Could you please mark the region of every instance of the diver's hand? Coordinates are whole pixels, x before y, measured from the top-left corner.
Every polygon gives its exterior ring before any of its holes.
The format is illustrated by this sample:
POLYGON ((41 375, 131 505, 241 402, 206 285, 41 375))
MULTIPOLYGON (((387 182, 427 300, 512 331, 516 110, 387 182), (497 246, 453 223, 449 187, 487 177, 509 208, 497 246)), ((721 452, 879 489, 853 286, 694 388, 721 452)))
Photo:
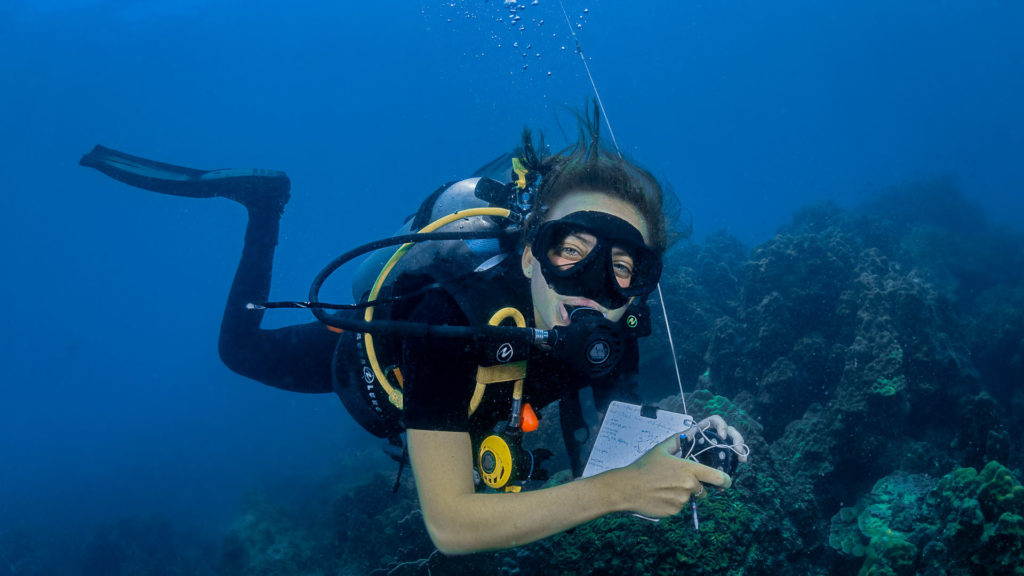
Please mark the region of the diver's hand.
POLYGON ((707 491, 701 483, 727 488, 731 486, 731 479, 727 474, 701 464, 674 456, 680 449, 678 435, 674 435, 656 446, 636 462, 627 467, 608 472, 609 479, 615 483, 615 489, 624 500, 624 509, 655 518, 677 515, 692 497, 704 497, 707 491))
MULTIPOLYGON (((727 439, 732 445, 738 447, 745 446, 742 435, 733 426, 728 426, 724 419, 718 415, 713 415, 698 422, 697 427, 701 430, 706 430, 712 427, 718 435, 723 439, 727 439)), ((739 462, 744 463, 748 461, 748 450, 737 451, 737 457, 739 462)))

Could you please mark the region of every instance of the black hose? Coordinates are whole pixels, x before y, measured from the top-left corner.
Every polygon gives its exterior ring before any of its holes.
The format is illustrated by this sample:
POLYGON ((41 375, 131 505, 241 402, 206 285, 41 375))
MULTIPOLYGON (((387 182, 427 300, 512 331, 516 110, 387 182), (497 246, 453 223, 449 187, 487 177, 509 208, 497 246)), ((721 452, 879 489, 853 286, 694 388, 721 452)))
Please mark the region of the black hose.
MULTIPOLYGON (((356 247, 338 256, 324 267, 313 280, 306 303, 292 303, 298 307, 308 307, 319 321, 329 326, 355 332, 371 333, 375 335, 429 338, 486 339, 495 339, 528 345, 534 345, 538 338, 538 331, 532 328, 525 328, 502 326, 461 326, 439 325, 405 321, 387 320, 369 322, 353 318, 348 318, 328 314, 326 310, 335 306, 324 306, 318 301, 320 289, 329 276, 346 263, 357 257, 376 250, 396 245, 429 241, 488 239, 519 233, 518 229, 500 229, 487 231, 412 233, 385 238, 356 247)), ((540 331, 542 340, 545 333, 540 331)))
POLYGON ((355 332, 370 333, 376 336, 400 336, 410 338, 434 338, 502 341, 523 345, 534 345, 540 341, 545 343, 549 332, 539 331, 533 328, 523 328, 512 326, 465 326, 437 325, 417 322, 390 320, 376 320, 371 322, 350 318, 326 315, 322 322, 330 326, 355 332))
POLYGON ((322 322, 329 324, 326 312, 319 306, 319 292, 326 279, 344 264, 359 256, 390 246, 427 241, 462 240, 499 238, 511 232, 499 229, 495 230, 468 232, 448 232, 414 233, 395 236, 374 241, 354 248, 338 256, 324 267, 317 275, 311 284, 308 296, 310 307, 316 317, 322 322))

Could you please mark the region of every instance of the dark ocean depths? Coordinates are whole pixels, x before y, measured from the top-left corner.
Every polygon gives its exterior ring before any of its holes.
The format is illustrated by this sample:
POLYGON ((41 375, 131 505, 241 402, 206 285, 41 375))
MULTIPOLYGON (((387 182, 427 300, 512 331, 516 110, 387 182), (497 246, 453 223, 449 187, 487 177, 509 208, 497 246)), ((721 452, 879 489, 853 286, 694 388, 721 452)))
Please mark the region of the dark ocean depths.
MULTIPOLYGON (((1024 4, 1010 1, 717 2, 565 0, 568 24, 557 1, 291 2, 204 0, 0 0, 0 227, 3 318, 0 347, 0 574, 135 574, 552 573, 1010 573, 1024 564, 1024 490, 1021 486, 1024 358, 1024 4), (261 167, 286 170, 294 183, 277 252, 272 299, 302 299, 314 274, 335 255, 361 242, 390 234, 438 184, 464 176, 514 146, 524 125, 542 131, 557 149, 576 133, 571 114, 594 96, 569 30, 576 31, 621 149, 670 184, 692 216, 694 237, 672 253, 664 280, 683 372, 692 407, 725 413, 748 433, 754 458, 725 499, 708 505, 699 535, 683 520, 654 527, 615 517, 516 552, 454 560, 432 555, 407 482, 396 497, 388 492, 396 469, 331 395, 311 396, 274 390, 229 372, 217 356, 218 324, 243 237, 246 212, 230 201, 174 198, 132 189, 76 164, 97 143, 158 160, 200 168, 261 167)), ((644 349, 648 401, 670 395, 675 384, 660 331, 644 349)), ((269 313, 265 326, 306 322, 307 311, 269 313)), ((345 297, 350 271, 343 269, 332 293, 345 297)))

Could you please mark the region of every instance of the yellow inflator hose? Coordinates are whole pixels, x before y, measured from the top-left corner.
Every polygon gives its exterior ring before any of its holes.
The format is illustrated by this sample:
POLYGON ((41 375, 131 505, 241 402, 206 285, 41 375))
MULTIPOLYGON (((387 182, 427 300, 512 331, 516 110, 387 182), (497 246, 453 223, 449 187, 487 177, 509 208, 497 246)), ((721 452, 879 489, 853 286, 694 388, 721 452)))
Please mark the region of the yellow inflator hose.
MULTIPOLYGON (((388 395, 389 401, 399 409, 403 409, 403 398, 402 391, 392 386, 380 366, 376 356, 372 335, 364 332, 364 345, 370 365, 381 386, 388 395)), ((475 216, 491 216, 507 218, 511 218, 511 211, 503 208, 487 207, 462 210, 445 216, 434 221, 419 230, 418 233, 430 233, 454 221, 475 216)), ((410 242, 402 245, 387 262, 378 276, 369 293, 368 300, 372 301, 376 299, 387 277, 400 260, 416 242, 410 242)), ((364 320, 368 322, 372 321, 374 309, 371 305, 365 309, 364 320)))

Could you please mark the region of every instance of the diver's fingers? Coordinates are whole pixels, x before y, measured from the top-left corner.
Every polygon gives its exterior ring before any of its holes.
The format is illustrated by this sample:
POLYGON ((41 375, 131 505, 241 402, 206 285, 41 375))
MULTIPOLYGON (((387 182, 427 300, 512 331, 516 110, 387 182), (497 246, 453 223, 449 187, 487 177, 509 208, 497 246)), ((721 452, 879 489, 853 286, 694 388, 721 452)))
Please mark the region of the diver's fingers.
POLYGON ((690 460, 682 460, 686 464, 689 470, 701 483, 714 485, 726 489, 731 487, 732 481, 731 477, 727 474, 721 471, 690 460))

